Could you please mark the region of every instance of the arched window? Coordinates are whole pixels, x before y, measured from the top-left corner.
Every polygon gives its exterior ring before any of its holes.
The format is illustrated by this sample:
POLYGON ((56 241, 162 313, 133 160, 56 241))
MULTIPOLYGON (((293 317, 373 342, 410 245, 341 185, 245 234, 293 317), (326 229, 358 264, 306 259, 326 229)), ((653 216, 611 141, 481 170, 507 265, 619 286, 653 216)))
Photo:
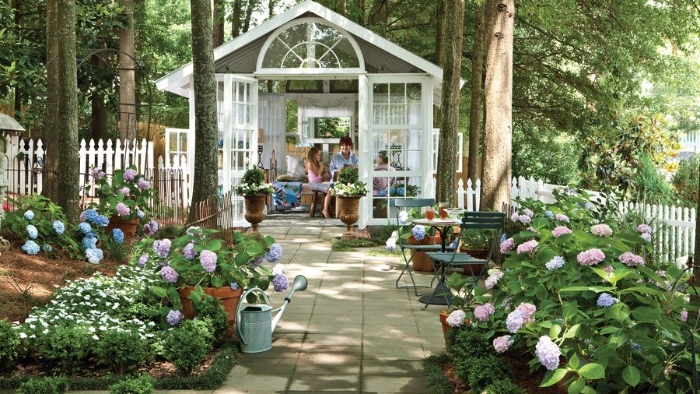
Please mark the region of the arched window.
POLYGON ((354 39, 347 33, 327 24, 324 20, 317 18, 303 18, 292 22, 281 28, 274 34, 270 36, 264 46, 258 61, 258 73, 268 73, 272 72, 283 73, 335 74, 364 72, 364 62, 358 46, 354 39))

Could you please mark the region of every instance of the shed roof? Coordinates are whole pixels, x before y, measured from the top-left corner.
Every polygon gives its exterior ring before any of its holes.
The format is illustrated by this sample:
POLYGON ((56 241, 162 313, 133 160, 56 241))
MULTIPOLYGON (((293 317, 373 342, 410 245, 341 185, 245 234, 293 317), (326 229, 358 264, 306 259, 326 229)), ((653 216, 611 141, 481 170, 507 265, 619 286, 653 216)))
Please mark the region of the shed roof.
MULTIPOLYGON (((319 17, 351 35, 356 41, 362 52, 367 73, 414 73, 430 75, 433 79, 435 101, 439 104, 443 72, 440 67, 379 36, 371 31, 311 0, 307 0, 270 19, 247 32, 214 49, 215 69, 217 73, 228 73, 266 77, 262 74, 256 74, 256 65, 259 54, 268 37, 280 27, 293 20, 308 17, 319 17)), ((155 81, 158 89, 168 91, 188 98, 193 68, 191 62, 155 81)), ((327 79, 329 75, 303 75, 303 79, 327 79)), ((287 79, 295 76, 288 75, 287 79)))

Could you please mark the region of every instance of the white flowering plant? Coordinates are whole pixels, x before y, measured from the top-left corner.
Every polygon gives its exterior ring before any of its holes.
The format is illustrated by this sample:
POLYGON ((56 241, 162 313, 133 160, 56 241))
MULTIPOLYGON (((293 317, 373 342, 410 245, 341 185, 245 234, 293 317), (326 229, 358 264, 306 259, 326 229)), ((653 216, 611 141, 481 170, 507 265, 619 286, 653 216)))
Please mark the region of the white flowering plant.
POLYGON ((557 202, 549 205, 520 203, 520 210, 515 216, 529 216, 528 227, 501 241, 500 250, 506 257, 500 268, 491 269, 483 287, 488 293, 474 295, 475 307, 463 311, 474 327, 483 329, 496 354, 510 351, 531 354, 530 366, 547 370, 541 386, 551 386, 562 380, 577 392, 684 392, 691 388, 692 362, 691 336, 698 336, 687 320, 689 311, 698 312, 697 300, 690 302, 690 276, 687 269, 666 261, 655 261, 653 254, 653 228, 633 215, 625 216, 610 208, 614 204, 593 200, 584 191, 555 191, 557 202))
POLYGON ((334 182, 330 190, 333 195, 344 196, 365 196, 368 192, 367 184, 359 180, 359 172, 357 168, 351 167, 345 167, 340 171, 337 182, 334 182))
MULTIPOLYGON (((111 177, 97 167, 91 169, 90 176, 95 186, 95 194, 98 199, 97 203, 93 201, 88 207, 94 209, 100 214, 109 218, 116 217, 123 219, 131 219, 138 218, 140 222, 146 223, 150 214, 151 201, 154 196, 154 190, 151 182, 142 174, 138 173, 135 166, 131 166, 125 169, 116 169, 111 177)), ((86 189, 90 189, 90 185, 86 189)))
POLYGON ((239 184, 233 187, 236 194, 243 196, 264 194, 262 195, 270 195, 274 194, 274 188, 272 184, 265 182, 265 173, 263 169, 257 166, 253 166, 246 170, 239 184))
POLYGON ((288 288, 289 282, 283 266, 278 263, 282 256, 282 248, 272 237, 234 232, 234 246, 227 246, 223 240, 214 237, 218 230, 189 227, 183 234, 173 239, 154 239, 146 236, 135 245, 131 263, 157 272, 162 281, 158 286, 153 286, 151 290, 164 299, 163 317, 167 316, 172 311, 181 311, 182 306, 177 290, 186 286, 201 287, 230 287, 235 290, 256 287, 265 290, 272 284, 275 291, 283 291, 288 288), (267 268, 266 264, 277 264, 267 268))

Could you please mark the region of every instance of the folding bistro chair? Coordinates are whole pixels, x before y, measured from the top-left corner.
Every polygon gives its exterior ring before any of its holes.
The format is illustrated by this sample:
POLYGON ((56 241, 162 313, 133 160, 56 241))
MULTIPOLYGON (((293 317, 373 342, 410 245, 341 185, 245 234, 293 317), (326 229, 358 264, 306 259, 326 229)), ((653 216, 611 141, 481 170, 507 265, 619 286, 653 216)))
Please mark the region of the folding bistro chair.
POLYGON ((421 251, 425 252, 430 251, 437 251, 441 250, 441 244, 417 245, 409 244, 405 241, 401 241, 401 235, 412 232, 412 225, 410 221, 403 224, 399 218, 401 211, 414 208, 432 207, 435 203, 434 199, 424 198, 416 199, 395 199, 394 204, 397 208, 398 238, 397 245, 401 250, 405 265, 396 281, 396 288, 398 289, 410 287, 414 287, 414 292, 418 297, 417 287, 423 287, 427 288, 431 286, 422 285, 420 286, 416 285, 415 280, 412 273, 413 269, 411 264, 414 254, 411 254, 411 250, 416 252, 421 251), (406 272, 411 280, 412 285, 398 285, 401 279, 406 272))
MULTIPOLYGON (((477 272, 477 268, 481 268, 479 276, 475 280, 475 286, 478 281, 487 271, 486 267, 498 250, 505 223, 505 213, 501 212, 487 212, 465 211, 462 215, 462 223, 460 227, 460 238, 468 230, 473 229, 491 231, 491 239, 487 257, 483 258, 478 258, 456 250, 444 252, 427 252, 427 255, 432 259, 435 278, 438 282, 437 288, 445 285, 445 278, 447 271, 453 268, 468 267, 472 275, 477 272)), ((429 305, 433 297, 439 292, 433 292, 425 304, 424 310, 429 305)), ((450 306, 450 298, 446 291, 442 295, 445 299, 446 304, 450 306)))

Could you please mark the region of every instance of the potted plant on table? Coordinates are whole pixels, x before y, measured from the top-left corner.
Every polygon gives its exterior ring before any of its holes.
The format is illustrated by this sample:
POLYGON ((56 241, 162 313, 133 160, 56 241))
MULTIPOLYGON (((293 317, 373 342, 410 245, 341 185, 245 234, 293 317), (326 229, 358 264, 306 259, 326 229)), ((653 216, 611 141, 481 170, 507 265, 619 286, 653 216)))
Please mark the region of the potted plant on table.
POLYGON ((368 189, 366 183, 359 180, 359 172, 357 168, 351 167, 345 167, 340 171, 337 182, 333 183, 333 185, 330 189, 331 193, 336 196, 338 203, 338 217, 346 226, 346 232, 340 237, 343 239, 355 239, 357 237, 353 230, 353 224, 357 222, 359 218, 359 199, 368 193, 368 189))
POLYGON ((258 232, 258 224, 264 220, 264 209, 268 197, 274 193, 273 184, 265 182, 265 174, 264 169, 254 166, 246 170, 239 184, 234 187, 234 191, 239 195, 244 197, 246 210, 245 214, 245 218, 251 225, 253 232, 258 232))
POLYGON ((105 172, 96 167, 91 170, 90 174, 95 186, 95 194, 99 201, 90 203, 91 208, 101 215, 105 216, 110 220, 104 231, 108 233, 115 228, 121 229, 128 240, 135 235, 139 223, 147 223, 149 217, 151 200, 154 194, 151 182, 142 174, 138 173, 134 165, 127 168, 115 170, 111 177, 107 176, 105 172))
POLYGON ((159 239, 145 238, 135 246, 132 262, 146 269, 152 269, 158 272, 163 281, 162 286, 152 287, 153 291, 164 300, 161 314, 167 324, 177 325, 182 318, 194 318, 198 303, 208 295, 219 300, 228 315, 228 337, 232 334, 236 308, 244 289, 255 287, 266 290, 272 282, 275 291, 285 291, 289 283, 282 265, 278 264, 271 268, 265 267, 264 262, 275 263, 279 261, 282 255, 282 247, 271 237, 264 237, 257 233, 244 234, 240 232, 234 233, 234 245, 228 246, 221 240, 213 237, 217 230, 190 227, 181 235, 173 239, 159 239))

